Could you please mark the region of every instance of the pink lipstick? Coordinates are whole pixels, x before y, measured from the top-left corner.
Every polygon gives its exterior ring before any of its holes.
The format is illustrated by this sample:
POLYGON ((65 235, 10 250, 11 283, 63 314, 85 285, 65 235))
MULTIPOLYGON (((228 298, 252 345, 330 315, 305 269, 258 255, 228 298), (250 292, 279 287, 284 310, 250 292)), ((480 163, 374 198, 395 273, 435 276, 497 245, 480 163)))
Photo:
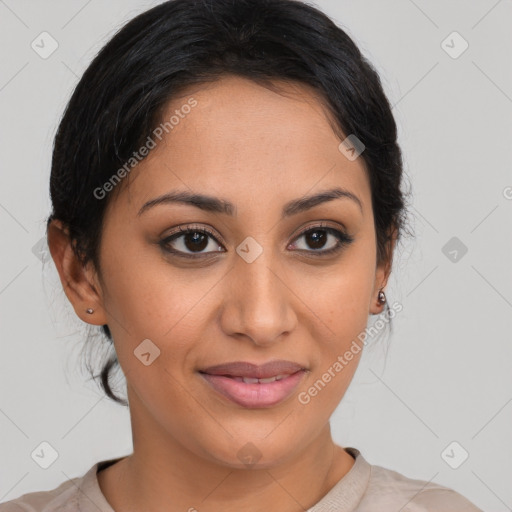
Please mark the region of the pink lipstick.
POLYGON ((298 386, 306 372, 306 368, 300 364, 289 361, 279 360, 274 360, 261 365, 240 361, 212 366, 199 371, 200 374, 213 389, 233 402, 247 408, 261 408, 274 406, 288 398, 298 386))

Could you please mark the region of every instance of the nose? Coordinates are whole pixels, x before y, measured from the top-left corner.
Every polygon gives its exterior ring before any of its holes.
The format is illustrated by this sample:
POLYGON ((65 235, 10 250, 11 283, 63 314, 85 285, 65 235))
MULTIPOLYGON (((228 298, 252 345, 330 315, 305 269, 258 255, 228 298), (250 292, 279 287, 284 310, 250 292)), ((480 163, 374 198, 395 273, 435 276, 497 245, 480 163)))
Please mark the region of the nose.
POLYGON ((230 271, 225 291, 225 298, 221 316, 221 327, 227 335, 249 338, 255 345, 264 346, 273 345, 295 329, 297 322, 297 317, 293 307, 293 302, 297 297, 287 280, 284 271, 272 259, 270 255, 264 251, 254 262, 248 263, 241 258, 235 259, 234 268, 230 271))

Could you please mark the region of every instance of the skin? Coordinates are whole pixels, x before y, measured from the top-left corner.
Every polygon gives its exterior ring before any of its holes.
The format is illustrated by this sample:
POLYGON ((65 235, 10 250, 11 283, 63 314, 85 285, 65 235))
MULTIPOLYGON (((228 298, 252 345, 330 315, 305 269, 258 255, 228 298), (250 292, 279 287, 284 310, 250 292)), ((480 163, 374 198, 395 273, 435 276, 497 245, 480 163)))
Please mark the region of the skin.
MULTIPOLYGON (((168 104, 165 120, 192 95, 199 103, 122 182, 121 189, 107 209, 100 248, 100 272, 90 264, 82 268, 75 257, 65 230, 59 221, 53 221, 48 234, 49 246, 67 296, 81 320, 96 325, 109 324, 119 361, 126 377, 134 446, 133 453, 98 474, 99 486, 114 510, 130 510, 266 511, 296 512, 314 506, 352 467, 355 459, 332 440, 329 419, 352 381, 362 350, 305 406, 296 398, 324 374, 367 326, 368 315, 382 312, 376 296, 388 280, 390 259, 378 265, 370 186, 362 158, 350 161, 338 149, 341 139, 335 134, 320 101, 312 90, 302 85, 282 84, 285 96, 242 78, 230 77, 191 89, 168 104), (271 359, 290 359, 308 368, 295 394, 272 408, 246 409, 220 396, 196 373, 199 368, 237 360, 262 363, 271 359), (216 236, 198 250, 207 256, 193 261, 166 253, 157 243, 187 224, 209 227, 216 236), (222 197, 236 205, 236 216, 209 212, 184 204, 161 204, 136 215, 145 202, 174 189, 222 197), (332 256, 315 256, 311 237, 298 235, 301 228, 314 227, 321 221, 355 239, 332 256), (339 186, 358 196, 363 210, 351 198, 334 199, 282 220, 281 210, 286 202, 339 186), (160 350, 160 356, 146 367, 133 353, 143 339, 150 339, 160 350), (256 260, 249 264, 234 250, 249 235, 264 249, 256 260), (250 441, 262 457, 251 468, 242 464, 236 453, 250 441), (94 308, 94 315, 86 314, 86 308, 94 308)), ((183 236, 171 244, 176 249, 192 253, 183 236)), ((320 250, 337 245, 331 234, 320 250)))

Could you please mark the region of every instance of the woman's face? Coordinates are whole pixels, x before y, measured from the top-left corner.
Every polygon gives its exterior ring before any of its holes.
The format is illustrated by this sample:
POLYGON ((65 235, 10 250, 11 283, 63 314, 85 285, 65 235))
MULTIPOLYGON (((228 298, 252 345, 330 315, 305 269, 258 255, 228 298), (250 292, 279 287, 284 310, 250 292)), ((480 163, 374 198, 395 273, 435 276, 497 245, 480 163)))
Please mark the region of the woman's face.
MULTIPOLYGON (((126 376, 135 440, 161 452, 170 443, 177 443, 200 457, 236 467, 252 456, 268 467, 294 455, 320 435, 349 385, 362 353, 354 351, 350 362, 343 357, 366 326, 369 314, 379 312, 376 302, 377 290, 386 283, 383 269, 376 266, 376 245, 370 187, 361 157, 351 161, 338 149, 341 141, 334 133, 319 102, 308 89, 285 86, 290 94, 280 95, 243 78, 227 77, 218 82, 197 88, 169 105, 163 120, 176 116, 147 158, 132 169, 106 212, 100 251, 102 280, 96 282, 99 292, 97 324, 109 323, 119 361, 126 376), (287 360, 306 370, 272 383, 246 383, 232 377, 207 377, 200 371, 230 362, 248 362, 257 365, 276 360, 287 360), (213 197, 207 202, 152 201, 165 195, 178 193, 213 197), (337 188, 355 195, 308 202, 308 197, 337 188), (216 208, 219 201, 232 204, 231 209, 216 208), (317 382, 316 393, 307 391, 317 382), (211 234, 196 231, 207 228, 211 234)), ((221 371, 241 374, 240 367, 221 371)), ((287 373, 278 368, 273 373, 287 373)))

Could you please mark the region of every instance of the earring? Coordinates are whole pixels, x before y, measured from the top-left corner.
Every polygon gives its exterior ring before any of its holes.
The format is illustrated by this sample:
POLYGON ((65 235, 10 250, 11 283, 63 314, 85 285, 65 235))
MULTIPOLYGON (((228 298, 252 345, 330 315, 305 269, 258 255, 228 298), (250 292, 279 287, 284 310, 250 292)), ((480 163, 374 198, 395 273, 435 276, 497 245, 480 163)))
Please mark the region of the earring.
POLYGON ((94 311, 94 309, 90 308, 89 308, 85 311, 89 314, 92 314, 94 311))
POLYGON ((381 289, 378 294, 378 300, 379 304, 385 304, 386 302, 386 298, 385 294, 382 289, 381 289))

